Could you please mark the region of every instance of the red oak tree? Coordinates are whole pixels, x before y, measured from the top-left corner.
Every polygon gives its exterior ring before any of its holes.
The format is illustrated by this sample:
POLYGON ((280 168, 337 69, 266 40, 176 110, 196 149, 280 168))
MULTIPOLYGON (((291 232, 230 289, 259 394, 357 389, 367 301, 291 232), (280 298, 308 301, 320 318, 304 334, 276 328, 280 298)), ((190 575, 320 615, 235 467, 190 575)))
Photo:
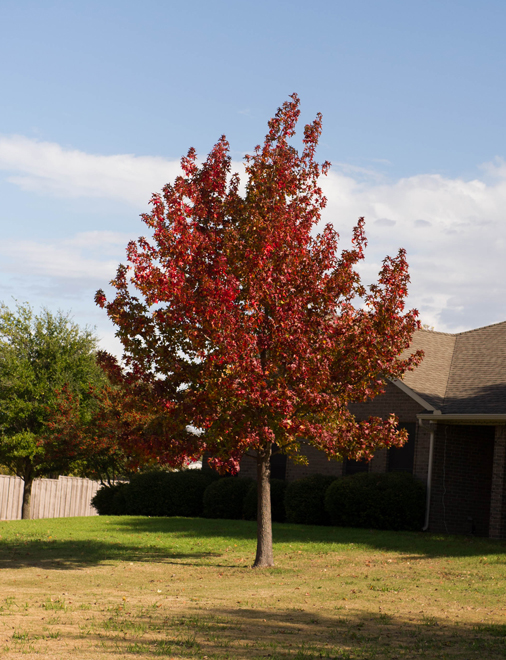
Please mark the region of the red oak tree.
POLYGON ((384 260, 377 283, 365 288, 355 268, 364 257, 366 243, 363 218, 353 230, 352 248, 338 252, 338 235, 330 224, 315 234, 326 200, 317 182, 330 166, 315 162, 315 151, 321 131, 321 114, 304 129, 302 154, 289 144, 299 116, 299 98, 293 94, 270 121, 265 142, 246 158, 246 187, 241 195, 238 174, 230 175, 229 144, 223 136, 200 167, 193 149, 181 161, 184 174, 151 198, 152 212, 142 216, 153 235, 128 244, 128 266, 120 265, 113 283, 115 298, 108 302, 102 290, 96 293, 96 301, 115 322, 129 372, 147 386, 164 422, 162 443, 176 465, 208 451, 211 464, 221 471, 238 472, 240 459, 246 454, 256 457, 258 481, 258 543, 254 566, 273 566, 270 502, 270 462, 273 446, 295 460, 304 460, 302 445, 310 444, 333 458, 369 459, 376 448, 402 445, 406 438, 393 417, 357 422, 347 407, 350 402, 364 401, 383 392, 386 378, 398 378, 422 359, 419 353, 400 359, 418 325, 417 310, 403 310, 409 278, 404 250, 384 260))

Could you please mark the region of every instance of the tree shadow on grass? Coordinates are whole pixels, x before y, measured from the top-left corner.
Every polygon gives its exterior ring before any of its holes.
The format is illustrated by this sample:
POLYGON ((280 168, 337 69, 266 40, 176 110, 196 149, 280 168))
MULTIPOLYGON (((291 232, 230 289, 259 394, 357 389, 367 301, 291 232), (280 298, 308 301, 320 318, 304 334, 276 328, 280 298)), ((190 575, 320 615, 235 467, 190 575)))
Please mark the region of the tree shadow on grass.
POLYGON ((48 542, 37 540, 0 540, 0 569, 14 569, 34 567, 46 570, 78 569, 104 563, 117 561, 134 562, 154 562, 179 565, 199 563, 204 559, 221 556, 221 554, 207 551, 197 552, 184 552, 172 550, 166 546, 145 546, 122 543, 91 540, 56 540, 48 542))
MULTIPOLYGON (((113 613, 109 612, 85 639, 87 651, 95 643, 105 650, 114 645, 115 654, 121 653, 121 658, 140 653, 143 657, 172 656, 194 658, 211 657, 216 659, 255 660, 266 657, 276 660, 304 660, 326 658, 336 660, 363 660, 371 658, 393 659, 398 657, 467 660, 478 659, 503 660, 506 653, 506 624, 469 622, 458 624, 421 613, 406 617, 378 612, 357 611, 340 609, 335 615, 321 614, 314 610, 264 608, 260 609, 246 609, 214 608, 210 611, 201 609, 171 610, 170 606, 159 610, 125 612, 120 607, 113 613), (133 630, 143 630, 142 636, 132 636, 133 630)), ((62 641, 71 643, 78 656, 80 636, 65 632, 62 641)))
MULTIPOLYGON (((398 552, 413 558, 462 557, 495 554, 503 555, 506 562, 506 543, 489 539, 469 536, 453 536, 420 532, 403 532, 349 528, 313 526, 273 523, 273 536, 275 544, 311 543, 322 546, 313 550, 322 552, 333 550, 331 546, 340 545, 360 547, 373 551, 398 552)), ((202 518, 164 518, 130 517, 115 517, 115 525, 140 533, 151 532, 176 535, 185 538, 208 538, 219 537, 238 540, 256 540, 256 523, 251 521, 206 519, 202 518)))
MULTIPOLYGON (((265 649, 264 655, 270 653, 270 657, 282 659, 291 657, 304 658, 352 658, 393 657, 416 657, 422 653, 431 658, 445 657, 461 658, 484 657, 488 660, 504 658, 506 651, 506 624, 471 624, 457 625, 432 616, 425 616, 421 613, 409 618, 399 617, 392 614, 340 610, 335 616, 322 615, 314 611, 277 611, 273 609, 256 610, 215 610, 213 614, 241 621, 241 637, 245 633, 253 640, 257 640, 256 645, 265 649)), ((238 658, 248 655, 233 655, 238 658)))
MULTIPOLYGON (((256 522, 188 518, 109 517, 110 531, 116 535, 109 540, 98 538, 67 538, 39 539, 31 538, 29 534, 0 539, 0 568, 18 568, 30 566, 51 569, 75 569, 112 561, 155 562, 195 565, 211 562, 222 568, 239 568, 235 565, 223 562, 225 546, 234 541, 246 541, 251 547, 251 558, 253 558, 256 529, 256 522), (128 534, 141 534, 146 543, 139 544, 129 540, 128 534), (190 542, 207 539, 207 546, 197 550, 190 542)), ((456 537, 407 532, 390 532, 371 530, 280 524, 273 524, 275 553, 293 553, 292 545, 300 544, 300 548, 314 553, 341 552, 347 548, 355 550, 397 552, 403 554, 406 559, 500 555, 499 563, 506 563, 506 544, 486 539, 467 537, 456 537)))

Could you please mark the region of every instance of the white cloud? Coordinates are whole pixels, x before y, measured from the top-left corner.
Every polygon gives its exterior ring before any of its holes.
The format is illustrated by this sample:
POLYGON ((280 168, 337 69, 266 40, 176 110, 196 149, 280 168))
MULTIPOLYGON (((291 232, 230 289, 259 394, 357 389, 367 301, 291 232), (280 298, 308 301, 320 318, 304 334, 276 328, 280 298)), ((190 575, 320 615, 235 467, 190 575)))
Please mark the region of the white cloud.
POLYGON ((115 337, 115 328, 108 318, 106 312, 97 308, 94 303, 94 292, 100 288, 107 290, 109 281, 114 277, 118 264, 125 261, 125 248, 129 240, 135 237, 123 233, 107 231, 91 231, 77 234, 67 239, 53 241, 7 240, 0 242, 0 299, 9 304, 12 298, 22 301, 28 301, 36 307, 43 305, 55 310, 60 309, 70 310, 79 324, 96 326, 100 347, 120 357, 122 353, 120 341, 115 337))
MULTIPOLYGON (((421 174, 391 182, 369 170, 341 164, 321 182, 329 201, 323 220, 332 222, 341 234, 344 246, 348 243, 352 225, 359 216, 365 216, 369 244, 362 272, 366 281, 373 282, 385 255, 394 255, 401 246, 407 249, 411 275, 410 304, 421 311, 423 321, 441 330, 456 331, 506 319, 506 164, 501 158, 482 166, 482 176, 473 180, 421 174)), ((100 156, 63 148, 57 144, 32 140, 19 136, 0 138, 0 168, 7 171, 8 180, 24 189, 47 195, 98 197, 123 200, 145 210, 151 194, 176 177, 180 163, 161 158, 128 155, 100 156)), ((77 235, 69 239, 44 243, 22 239, 1 242, 0 251, 4 262, 3 271, 28 280, 33 277, 33 286, 55 286, 55 291, 66 292, 97 288, 110 280, 119 261, 124 260, 124 248, 130 237, 112 232, 97 231, 77 235)), ((244 171, 240 163, 233 162, 233 169, 244 171)))
POLYGON ((0 254, 3 258, 3 272, 24 276, 51 278, 74 286, 81 281, 87 288, 107 283, 113 277, 119 262, 124 259, 125 248, 131 236, 125 234, 106 231, 96 231, 77 234, 70 239, 48 242, 21 239, 17 240, 3 240, 0 245, 0 254))
POLYGON ((332 171, 323 185, 329 201, 323 220, 334 222, 345 243, 350 235, 350 223, 365 215, 369 245, 366 255, 367 264, 362 269, 365 280, 372 282, 385 256, 395 254, 400 247, 406 247, 411 278, 410 305, 418 308, 424 321, 440 330, 458 331, 506 319, 506 163, 498 160, 483 167, 486 177, 469 181, 446 178, 440 175, 418 175, 390 183, 360 183, 332 171))
POLYGON ((146 209, 152 193, 159 190, 168 182, 173 180, 180 171, 179 162, 158 157, 138 156, 127 154, 107 156, 90 154, 77 150, 65 149, 55 143, 38 141, 21 136, 0 137, 0 169, 13 173, 8 176, 8 181, 27 191, 63 197, 99 197, 126 201, 140 208, 146 209))
POLYGON ((380 218, 374 221, 376 225, 383 227, 390 227, 395 225, 397 221, 387 218, 380 218))
MULTIPOLYGON (((121 359, 123 353, 123 349, 122 345, 120 341, 115 335, 114 331, 113 331, 100 327, 97 332, 97 335, 99 339, 99 348, 106 351, 111 354, 116 356, 121 359)), ((103 325, 106 326, 105 322, 103 325)))

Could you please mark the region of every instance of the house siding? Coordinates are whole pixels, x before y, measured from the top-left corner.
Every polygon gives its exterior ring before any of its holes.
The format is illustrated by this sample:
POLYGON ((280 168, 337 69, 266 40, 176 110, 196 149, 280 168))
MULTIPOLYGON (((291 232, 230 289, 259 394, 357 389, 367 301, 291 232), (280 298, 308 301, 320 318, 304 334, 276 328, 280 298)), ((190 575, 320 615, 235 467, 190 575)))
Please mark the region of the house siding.
POLYGON ((303 454, 307 457, 308 465, 299 465, 290 460, 287 461, 286 481, 293 481, 314 474, 320 474, 340 477, 343 473, 343 463, 335 460, 329 460, 324 452, 318 450, 310 446, 303 446, 303 454))
POLYGON ((496 539, 506 539, 506 426, 495 426, 495 437, 492 476, 491 499, 489 531, 490 537, 496 539))
MULTIPOLYGON (((379 417, 386 419, 392 412, 398 417, 399 423, 417 423, 415 434, 415 452, 413 470, 414 475, 425 482, 427 478, 427 470, 430 434, 427 429, 418 425, 417 420, 417 415, 427 410, 407 394, 398 388, 395 384, 388 382, 384 393, 367 402, 350 405, 350 410, 359 421, 372 417, 379 417)), ((381 449, 376 451, 370 464, 369 471, 376 473, 385 473, 388 469, 388 450, 381 449)))
MULTIPOLYGON (((396 414, 400 423, 416 422, 418 413, 425 412, 424 408, 418 403, 392 383, 388 382, 384 393, 367 402, 350 405, 350 410, 359 421, 367 419, 372 416, 386 418, 392 413, 396 414)), ((308 458, 308 465, 299 465, 288 459, 286 471, 286 481, 293 481, 314 474, 332 475, 338 477, 343 475, 344 471, 343 463, 335 460, 329 460, 325 453, 310 446, 302 446, 302 453, 308 458)), ((415 440, 415 450, 414 475, 426 481, 429 445, 429 431, 417 425, 415 440)), ((369 472, 380 473, 386 472, 388 468, 388 450, 380 449, 375 454, 369 465, 369 472)), ((256 479, 256 466, 255 461, 248 457, 244 457, 241 462, 240 477, 247 477, 256 479)))
POLYGON ((398 388, 395 384, 388 382, 385 387, 385 393, 363 403, 358 403, 350 404, 349 408, 359 421, 372 416, 386 418, 392 413, 396 414, 400 423, 407 423, 416 421, 416 415, 427 410, 407 394, 398 388))
POLYGON ((420 426, 422 425, 417 424, 416 431, 416 437, 414 463, 413 472, 414 476, 426 483, 428 478, 428 470, 430 447, 430 438, 431 428, 427 425, 420 426))
MULTIPOLYGON (((320 474, 338 476, 342 476, 343 472, 343 463, 335 460, 329 460, 324 452, 319 451, 312 447, 308 446, 302 446, 301 453, 308 459, 308 465, 296 464, 292 460, 287 460, 285 481, 292 481, 314 474, 320 474)), ((240 476, 244 478, 251 478, 256 479, 256 464, 255 460, 249 457, 243 457, 240 464, 240 476)))
MULTIPOLYGON (((386 418, 394 412, 401 424, 409 424, 410 440, 414 437, 414 450, 411 454, 411 441, 404 453, 379 449, 367 467, 369 472, 380 473, 395 469, 412 469, 413 475, 426 484, 428 478, 431 431, 434 433, 434 447, 429 529, 433 531, 460 534, 472 533, 497 539, 506 539, 506 425, 495 426, 506 412, 506 322, 455 335, 421 330, 415 332, 409 351, 420 348, 425 351, 425 358, 417 368, 405 374, 402 380, 418 399, 438 409, 432 420, 419 421, 417 416, 428 410, 394 383, 386 382, 384 394, 364 403, 350 404, 350 411, 360 421, 372 417, 386 418), (502 415, 488 424, 489 417, 474 425, 461 423, 450 415, 460 413, 502 415)), ((302 449, 308 460, 308 465, 296 465, 291 461, 287 462, 285 477, 289 481, 317 473, 340 476, 345 472, 346 464, 328 460, 324 454, 311 447, 302 449)), ((255 462, 245 458, 241 464, 241 476, 256 478, 255 462)), ((357 466, 350 461, 347 466, 351 473, 357 466)))

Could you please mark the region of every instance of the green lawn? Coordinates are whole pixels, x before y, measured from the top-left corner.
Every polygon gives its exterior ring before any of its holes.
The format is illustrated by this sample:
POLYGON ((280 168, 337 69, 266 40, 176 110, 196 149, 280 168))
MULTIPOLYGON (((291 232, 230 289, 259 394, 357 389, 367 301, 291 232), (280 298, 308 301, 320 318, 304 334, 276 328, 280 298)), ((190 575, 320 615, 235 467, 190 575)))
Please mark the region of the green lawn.
POLYGON ((32 657, 51 658, 199 658, 280 659, 327 658, 352 659, 437 658, 494 660, 506 658, 506 544, 482 539, 291 525, 274 525, 276 568, 258 571, 250 568, 255 553, 255 523, 177 518, 97 517, 0 523, 0 654, 2 658, 32 657))

